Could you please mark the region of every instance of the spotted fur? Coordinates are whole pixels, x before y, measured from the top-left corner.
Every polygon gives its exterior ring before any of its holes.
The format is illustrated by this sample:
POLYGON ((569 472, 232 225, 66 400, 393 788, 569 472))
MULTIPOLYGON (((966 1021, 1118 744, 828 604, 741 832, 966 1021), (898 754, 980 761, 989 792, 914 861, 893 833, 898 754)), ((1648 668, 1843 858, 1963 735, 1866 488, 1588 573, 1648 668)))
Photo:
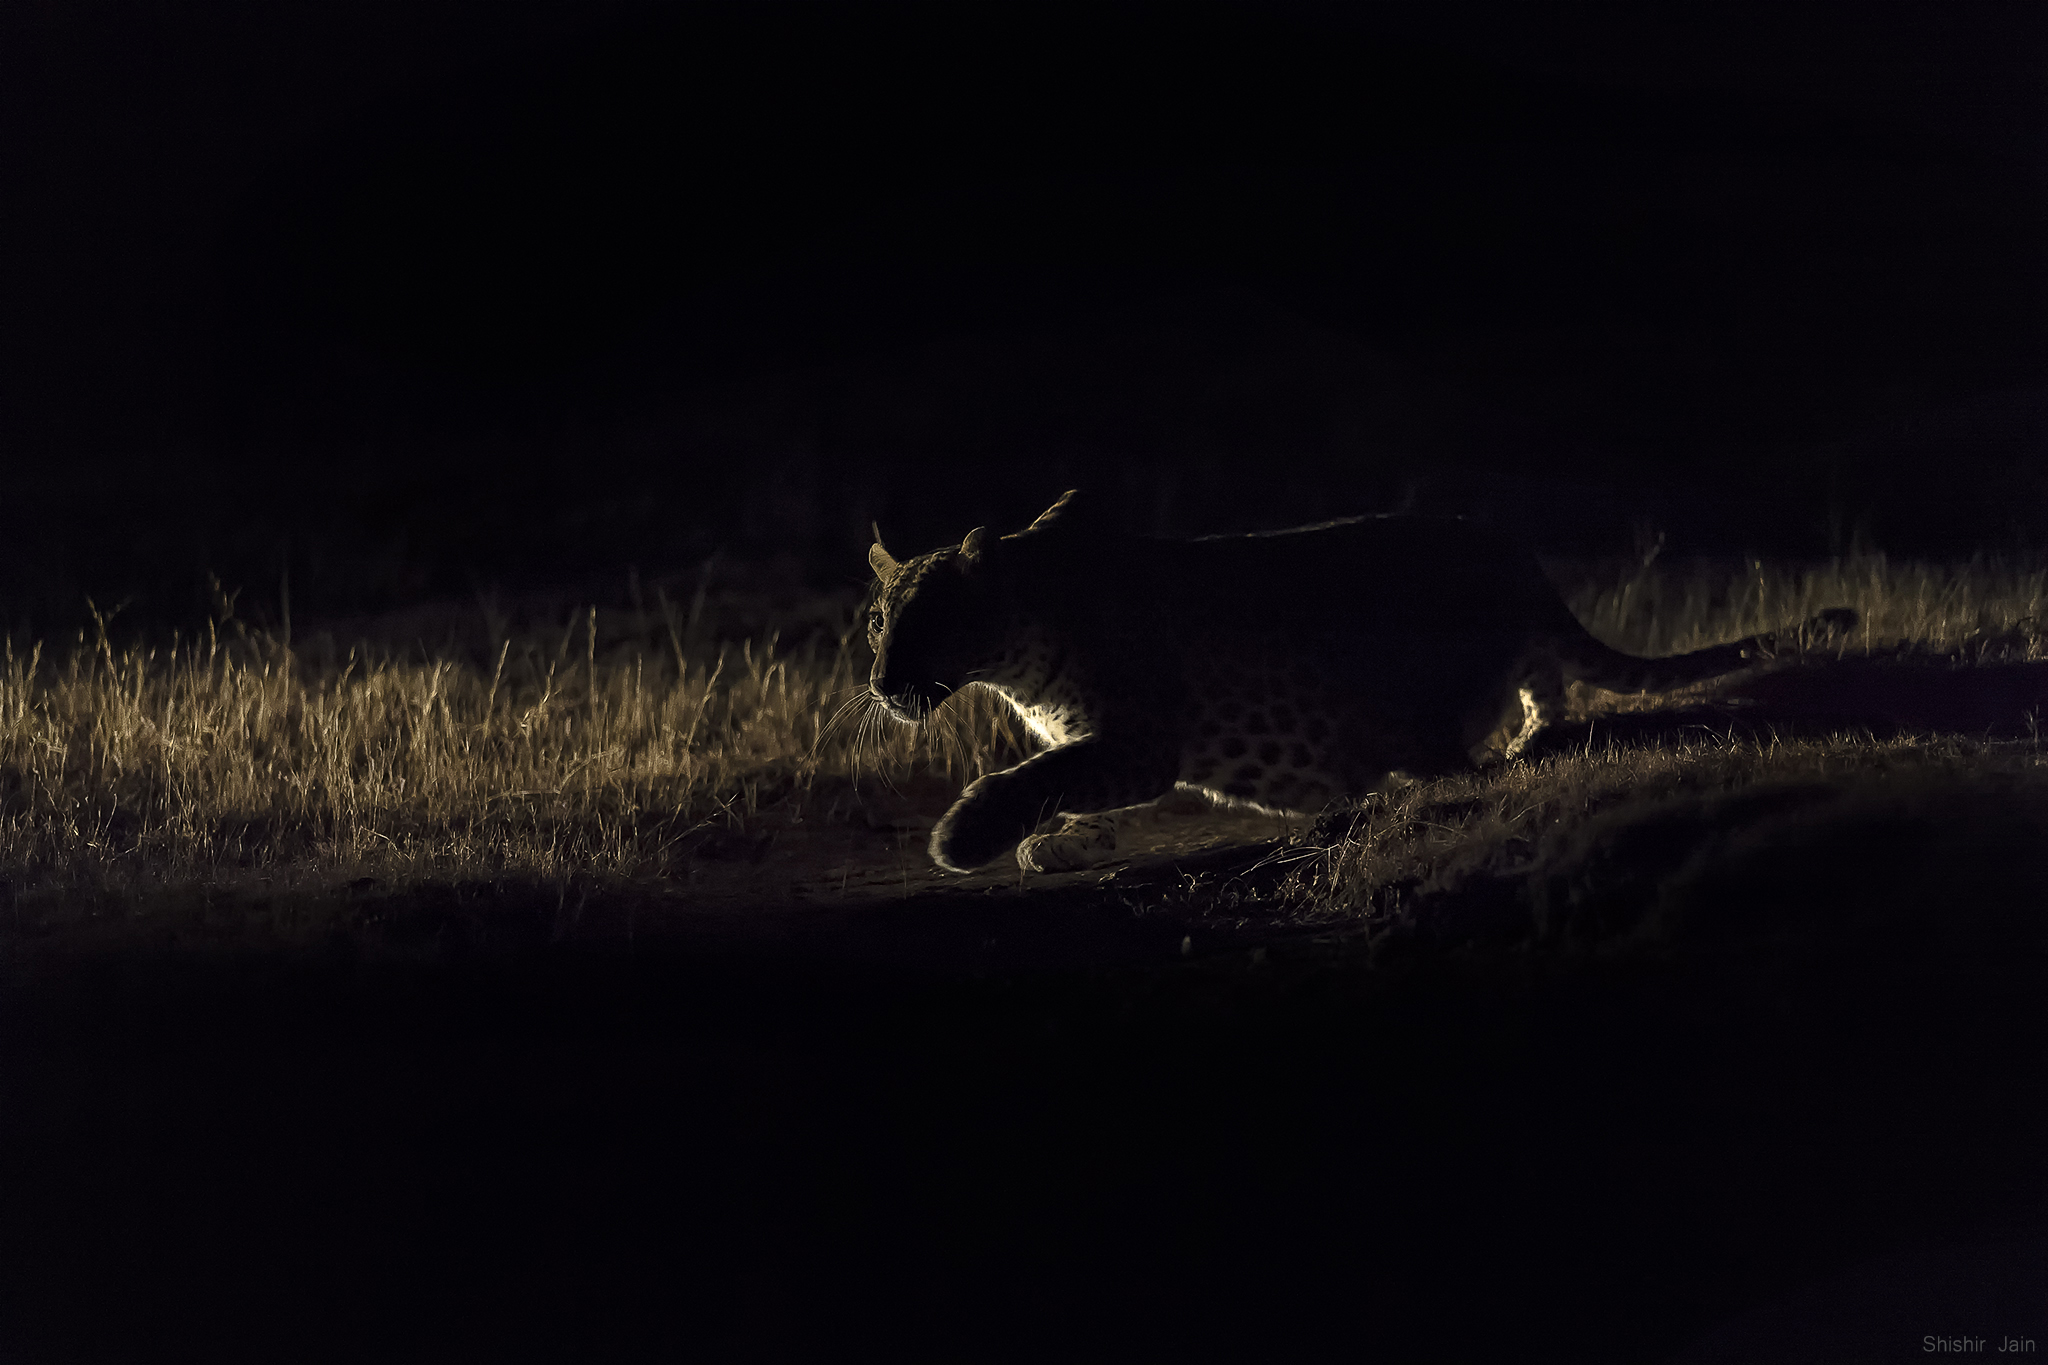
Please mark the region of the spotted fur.
MULTIPOLYGON (((1426 776, 1515 757, 1560 710, 1571 680, 1621 692, 1666 691, 1755 667, 1778 650, 1770 634, 1666 659, 1629 657, 1594 640, 1570 613, 1526 548, 1463 520, 1398 516, 1353 518, 1290 531, 1174 542, 1122 536, 1095 524, 1072 491, 1022 532, 992 540, 979 528, 958 545, 898 563, 877 541, 869 556, 881 588, 869 620, 872 696, 898 720, 918 721, 963 685, 989 686, 1007 700, 1046 747, 1022 763, 975 780, 935 828, 930 853, 946 869, 972 871, 1016 847, 1020 866, 1037 871, 1084 865, 1114 852, 1117 810, 1153 800, 1177 786, 1264 811, 1307 814, 1378 789, 1393 775, 1426 776)), ((1840 609, 1817 616, 1806 629, 1828 635, 1854 626, 1855 613, 1840 609)))

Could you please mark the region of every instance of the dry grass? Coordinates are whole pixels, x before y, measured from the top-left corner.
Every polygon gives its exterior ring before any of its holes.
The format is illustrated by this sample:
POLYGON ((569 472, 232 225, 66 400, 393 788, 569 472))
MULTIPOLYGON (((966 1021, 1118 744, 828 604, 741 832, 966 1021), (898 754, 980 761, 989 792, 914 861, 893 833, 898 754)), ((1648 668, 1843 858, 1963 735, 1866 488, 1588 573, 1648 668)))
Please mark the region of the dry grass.
MULTIPOLYGON (((169 888, 269 882, 280 890, 374 877, 392 883, 464 878, 664 878, 692 832, 801 807, 822 782, 890 781, 922 768, 962 781, 1023 751, 1021 735, 985 698, 957 701, 921 733, 875 724, 859 701, 869 656, 853 626, 785 648, 772 632, 742 643, 696 648, 666 603, 662 617, 621 621, 586 610, 498 641, 492 660, 356 648, 329 658, 222 617, 201 640, 121 647, 104 631, 61 648, 10 640, 0 654, 0 904, 140 905, 169 888)), ((2048 573, 1981 562, 1946 569, 1867 556, 1796 573, 1762 565, 1579 571, 1572 606, 1605 639, 1640 652, 1673 652, 1798 620, 1825 606, 1851 605, 1864 614, 1863 644, 1954 649, 2044 615, 2048 573)), ((1563 759, 1412 789, 1300 880, 1328 911, 1356 910, 1391 883, 1439 874, 1463 857, 1509 856, 1540 822, 1683 783, 1730 784, 1811 765, 1894 762, 1902 747, 1840 744, 1765 753, 1707 745, 1563 759), (1452 825, 1428 815, 1462 810, 1452 825)))
POLYGON ((861 703, 869 655, 854 631, 785 650, 774 632, 690 658, 671 619, 659 638, 608 635, 595 610, 581 610, 548 638, 504 639, 490 668, 447 657, 413 660, 360 647, 321 667, 272 634, 215 626, 202 641, 123 649, 81 636, 65 654, 9 641, 0 655, 0 870, 8 899, 138 900, 173 884, 328 886, 368 876, 399 884, 431 878, 662 878, 690 834, 709 827, 742 825, 768 807, 802 802, 822 774, 884 785, 919 769, 963 780, 988 763, 1014 761, 1018 735, 984 698, 919 731, 880 721, 861 703))
POLYGON ((1634 564, 1553 565, 1553 572, 1574 612, 1596 634, 1619 649, 1650 656, 1677 654, 1807 620, 1826 607, 1851 606, 1862 616, 1854 647, 1867 650, 1907 644, 1943 651, 1963 650, 1982 637, 2008 635, 2028 621, 2048 622, 2048 568, 1981 557, 1959 566, 1893 561, 1881 553, 1865 554, 1793 570, 1756 560, 1696 561, 1683 567, 1657 564, 1654 550, 1634 564))

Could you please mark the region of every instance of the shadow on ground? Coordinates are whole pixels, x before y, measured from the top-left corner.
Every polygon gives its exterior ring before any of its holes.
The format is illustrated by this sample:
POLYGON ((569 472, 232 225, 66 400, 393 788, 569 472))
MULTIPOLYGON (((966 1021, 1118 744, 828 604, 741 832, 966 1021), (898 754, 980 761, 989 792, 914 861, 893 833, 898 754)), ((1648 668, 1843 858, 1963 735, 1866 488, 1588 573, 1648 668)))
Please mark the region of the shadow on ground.
POLYGON ((1343 935, 1217 936, 1103 886, 937 893, 853 911, 796 907, 780 927, 506 886, 358 900, 356 922, 290 949, 201 934, 107 953, 9 940, 0 1003, 0 1318, 9 1360, 361 1360, 1145 1356, 1645 1360, 1906 1359, 1929 1333, 2048 1335, 2046 1252, 2048 882, 2030 812, 2001 816, 1988 796, 1945 836, 1846 808, 1801 822, 1794 803, 1660 809, 1604 832, 1512 893, 1555 928, 1534 947, 1454 935, 1395 954, 1343 935), (1712 860, 1687 861, 1676 827, 1730 841, 1712 860))

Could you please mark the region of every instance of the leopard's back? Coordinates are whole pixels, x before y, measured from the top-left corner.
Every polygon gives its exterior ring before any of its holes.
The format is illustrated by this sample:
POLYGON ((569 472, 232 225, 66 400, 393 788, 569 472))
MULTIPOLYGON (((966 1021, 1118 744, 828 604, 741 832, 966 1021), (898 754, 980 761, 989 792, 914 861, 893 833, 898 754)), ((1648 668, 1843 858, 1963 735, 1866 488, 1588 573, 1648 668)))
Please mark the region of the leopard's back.
MULTIPOLYGON (((1169 625, 1143 640, 1183 676, 1179 784, 1269 810, 1304 813, 1376 790, 1393 774, 1438 773, 1470 765, 1473 748, 1491 734, 1507 711, 1503 690, 1521 661, 1553 638, 1580 631, 1531 554, 1512 541, 1454 518, 1358 518, 1280 533, 1153 545, 1164 572, 1142 596, 1142 614, 1169 625)), ((1141 637, 1135 633, 1104 633, 1106 647, 1141 637)))

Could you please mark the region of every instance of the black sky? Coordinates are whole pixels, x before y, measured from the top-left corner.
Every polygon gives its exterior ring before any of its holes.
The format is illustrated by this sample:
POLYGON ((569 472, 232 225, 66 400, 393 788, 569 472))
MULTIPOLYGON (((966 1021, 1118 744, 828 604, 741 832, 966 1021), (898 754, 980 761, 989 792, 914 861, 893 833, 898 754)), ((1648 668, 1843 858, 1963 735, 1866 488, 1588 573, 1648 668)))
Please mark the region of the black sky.
POLYGON ((2033 5, 1695 5, 949 4, 501 4, 151 5, 11 6, 1 17, 0 430, 17 489, 189 478, 219 469, 292 482, 320 450, 387 450, 417 464, 464 441, 612 421, 667 393, 910 350, 955 336, 1038 332, 1215 297, 1246 298, 1475 396, 1597 472, 1656 448, 1677 460, 1777 459, 1900 419, 2042 385, 2048 353, 2047 13, 2033 5))

